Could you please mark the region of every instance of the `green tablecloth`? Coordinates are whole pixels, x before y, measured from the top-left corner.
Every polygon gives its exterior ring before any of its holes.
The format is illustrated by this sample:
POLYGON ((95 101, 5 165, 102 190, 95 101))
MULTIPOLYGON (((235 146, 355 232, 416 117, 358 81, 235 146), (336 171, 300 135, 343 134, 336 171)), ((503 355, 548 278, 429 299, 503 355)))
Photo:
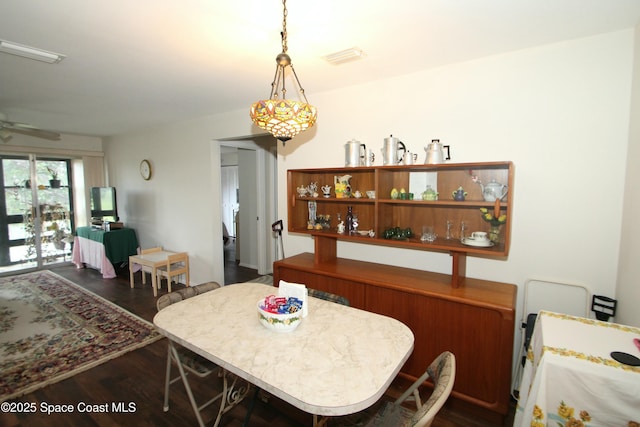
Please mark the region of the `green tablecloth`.
POLYGON ((76 236, 92 240, 103 244, 105 248, 105 254, 114 266, 118 263, 128 262, 129 256, 137 254, 138 246, 137 236, 134 229, 128 228, 117 229, 109 231, 98 229, 91 227, 78 227, 76 230, 76 236))

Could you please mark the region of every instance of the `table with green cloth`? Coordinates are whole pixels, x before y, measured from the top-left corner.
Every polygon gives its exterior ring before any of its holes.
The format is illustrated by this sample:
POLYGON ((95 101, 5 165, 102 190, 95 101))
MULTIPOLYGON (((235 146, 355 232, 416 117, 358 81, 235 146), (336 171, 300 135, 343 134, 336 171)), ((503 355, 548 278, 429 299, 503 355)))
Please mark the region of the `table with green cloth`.
POLYGON ((77 227, 73 248, 72 260, 78 268, 83 268, 87 266, 97 269, 101 272, 104 278, 116 278, 115 265, 128 262, 129 256, 137 254, 138 250, 138 242, 135 230, 128 228, 124 228, 107 231, 101 229, 90 227, 77 227))

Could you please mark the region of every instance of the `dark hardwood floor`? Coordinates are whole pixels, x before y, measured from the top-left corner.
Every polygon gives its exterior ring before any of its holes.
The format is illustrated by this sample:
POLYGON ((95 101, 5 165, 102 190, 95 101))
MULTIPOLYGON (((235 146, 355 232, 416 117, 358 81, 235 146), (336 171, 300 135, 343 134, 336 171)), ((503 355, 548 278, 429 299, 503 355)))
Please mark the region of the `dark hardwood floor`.
MULTIPOLYGON (((181 383, 174 384, 171 389, 170 411, 164 413, 162 407, 167 341, 163 339, 143 348, 131 352, 67 379, 16 399, 11 402, 36 403, 36 413, 15 413, 0 412, 0 426, 132 426, 197 426, 197 421, 192 411, 181 383), (72 405, 72 413, 60 413, 44 414, 42 410, 44 404, 53 405, 72 405), (79 403, 91 405, 108 405, 109 412, 79 412, 78 407, 79 403), (119 413, 111 410, 113 404, 122 403, 132 411, 119 413)), ((153 320, 156 310, 154 297, 149 282, 144 287, 141 282, 140 273, 136 273, 135 287, 130 289, 127 270, 120 271, 116 279, 103 279, 97 271, 92 269, 77 270, 72 264, 50 269, 51 270, 149 321, 153 320)), ((267 402, 257 400, 249 425, 254 426, 292 427, 313 425, 311 416, 272 396, 267 402)), ((435 420, 433 427, 471 426, 495 426, 500 425, 483 422, 464 410, 455 410, 445 407, 435 420)), ((256 271, 238 267, 233 256, 226 261, 225 283, 243 282, 258 277, 256 271)), ((249 398, 224 416, 220 426, 231 427, 241 426, 247 410, 249 398)), ((212 396, 212 388, 219 389, 219 384, 192 379, 195 396, 212 396)), ((205 411, 203 416, 207 425, 211 425, 216 416, 211 409, 205 411)), ((398 394, 399 386, 395 383, 390 389, 390 396, 398 394)), ((511 425, 514 410, 503 424, 511 425)), ((166 286, 158 294, 166 294, 166 286)))
POLYGON ((257 270, 239 266, 236 258, 235 243, 234 245, 235 238, 230 238, 229 243, 224 246, 224 263, 225 269, 224 274, 225 280, 225 284, 245 282, 256 278, 260 276, 257 272, 257 270))

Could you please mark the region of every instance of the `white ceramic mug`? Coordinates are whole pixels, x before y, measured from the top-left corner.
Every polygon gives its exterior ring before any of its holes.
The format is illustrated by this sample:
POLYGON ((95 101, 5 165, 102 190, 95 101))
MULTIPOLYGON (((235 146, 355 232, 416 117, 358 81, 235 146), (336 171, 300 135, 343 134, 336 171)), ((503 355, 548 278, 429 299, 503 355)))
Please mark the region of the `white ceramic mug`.
POLYGON ((486 232, 478 231, 472 233, 472 238, 475 240, 484 241, 488 240, 486 232))
POLYGON ((408 151, 407 151, 404 157, 404 164, 407 165, 413 165, 417 159, 417 155, 416 153, 412 153, 408 151))

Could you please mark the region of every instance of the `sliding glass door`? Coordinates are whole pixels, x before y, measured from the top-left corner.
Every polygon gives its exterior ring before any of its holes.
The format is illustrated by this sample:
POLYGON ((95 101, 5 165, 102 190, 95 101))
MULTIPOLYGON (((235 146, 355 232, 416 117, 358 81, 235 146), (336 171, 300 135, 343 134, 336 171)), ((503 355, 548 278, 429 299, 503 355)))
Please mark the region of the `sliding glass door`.
POLYGON ((47 157, 25 156, 10 156, 2 155, 0 165, 0 208, 0 272, 29 268, 38 268, 70 259, 74 227, 70 161, 66 159, 59 159, 47 157))

